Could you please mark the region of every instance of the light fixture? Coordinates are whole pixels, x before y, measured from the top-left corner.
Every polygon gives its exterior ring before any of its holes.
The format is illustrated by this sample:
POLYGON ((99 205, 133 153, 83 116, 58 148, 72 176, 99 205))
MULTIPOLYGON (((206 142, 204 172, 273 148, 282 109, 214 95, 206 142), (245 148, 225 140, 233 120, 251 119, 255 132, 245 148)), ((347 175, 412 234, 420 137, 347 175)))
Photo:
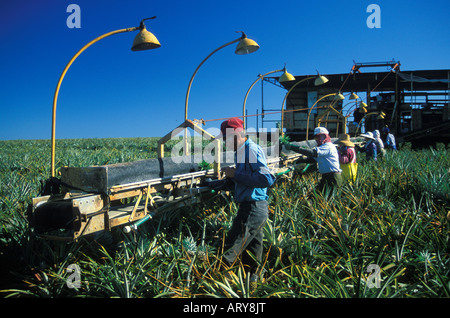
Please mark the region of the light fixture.
POLYGON ((318 72, 318 77, 310 76, 312 77, 307 77, 294 84, 289 90, 286 94, 283 100, 281 108, 281 118, 280 129, 281 135, 284 135, 283 127, 284 123, 284 111, 285 103, 287 99, 288 96, 293 89, 301 83, 308 80, 315 78, 314 84, 317 86, 321 85, 329 81, 328 80, 325 76, 321 76, 318 72))
POLYGON ((359 98, 358 95, 357 95, 354 93, 353 92, 349 98, 349 100, 355 100, 359 98))
POLYGON ((363 102, 360 103, 359 112, 362 113, 367 113, 367 104, 363 102))
POLYGON ((157 48, 161 46, 159 42, 154 35, 147 31, 143 21, 156 18, 156 17, 142 19, 139 27, 135 27, 116 30, 104 34, 91 41, 81 48, 70 60, 65 67, 58 81, 53 99, 52 119, 51 140, 51 176, 55 177, 55 158, 56 140, 55 136, 56 132, 56 113, 57 101, 61 85, 66 73, 77 57, 89 47, 100 40, 110 36, 116 34, 140 30, 139 34, 135 38, 131 50, 138 51, 157 48))
POLYGON ((254 40, 248 38, 244 32, 240 31, 238 31, 242 33, 242 36, 236 48, 235 53, 235 54, 242 55, 249 54, 254 52, 258 50, 260 47, 254 40))
MULTIPOLYGON (((242 31, 236 31, 242 33, 241 37, 225 44, 217 48, 213 51, 204 59, 202 61, 197 67, 190 79, 187 90, 185 100, 185 121, 189 120, 188 119, 188 109, 189 97, 192 84, 195 77, 198 71, 203 64, 214 54, 218 51, 232 44, 239 42, 234 53, 238 55, 243 55, 253 53, 259 49, 259 45, 254 41, 248 38, 247 38, 246 34, 242 31)), ((184 155, 188 155, 187 146, 187 128, 185 129, 184 144, 184 155)))
POLYGON ((337 93, 334 98, 334 100, 340 101, 338 100, 343 100, 346 98, 342 95, 344 94, 338 93, 337 93))
POLYGON ((329 93, 331 94, 327 94, 316 100, 316 101, 309 109, 306 122, 306 140, 308 140, 309 134, 309 125, 310 117, 311 113, 314 108, 321 100, 331 96, 334 96, 333 100, 343 100, 346 98, 340 93, 329 93))
POLYGON ((384 119, 386 115, 385 113, 381 111, 382 112, 371 112, 364 114, 364 115, 359 122, 357 126, 357 128, 355 132, 355 137, 358 133, 359 129, 362 125, 360 124, 362 123, 364 119, 369 118, 367 117, 377 115, 376 119, 378 120, 382 120, 384 119))
POLYGON ((291 81, 295 80, 295 77, 286 70, 286 65, 283 69, 271 71, 266 73, 262 75, 260 74, 258 77, 252 84, 247 91, 247 92, 244 99, 243 108, 244 128, 246 128, 246 102, 249 94, 254 85, 260 80, 262 80, 265 76, 278 72, 285 72, 279 77, 278 82, 282 83, 283 82, 291 81))
POLYGON ((320 75, 319 71, 315 70, 317 71, 317 76, 314 83, 316 87, 317 86, 324 84, 328 82, 328 78, 324 76, 320 75))
POLYGON ((315 80, 315 86, 318 86, 324 84, 328 82, 328 78, 326 78, 326 77, 319 74, 318 73, 318 77, 315 80))
POLYGON ((198 66, 191 77, 188 87, 185 99, 185 120, 189 119, 188 118, 188 104, 191 86, 194 79, 198 71, 203 64, 215 53, 223 48, 235 43, 239 42, 235 51, 236 54, 240 55, 252 53, 259 49, 259 45, 254 41, 248 38, 247 38, 246 34, 242 31, 236 31, 242 33, 241 37, 237 39, 227 43, 219 47, 210 53, 198 66))
POLYGON ((284 73, 279 77, 278 82, 280 83, 284 82, 291 81, 295 80, 295 77, 291 74, 288 72, 287 72, 286 68, 283 69, 284 73))
POLYGON ((131 50, 134 51, 139 51, 157 48, 159 48, 161 45, 157 38, 150 32, 146 29, 146 27, 144 23, 145 20, 154 19, 157 17, 155 15, 154 17, 143 19, 140 23, 140 28, 139 26, 140 31, 136 36, 133 42, 131 50))

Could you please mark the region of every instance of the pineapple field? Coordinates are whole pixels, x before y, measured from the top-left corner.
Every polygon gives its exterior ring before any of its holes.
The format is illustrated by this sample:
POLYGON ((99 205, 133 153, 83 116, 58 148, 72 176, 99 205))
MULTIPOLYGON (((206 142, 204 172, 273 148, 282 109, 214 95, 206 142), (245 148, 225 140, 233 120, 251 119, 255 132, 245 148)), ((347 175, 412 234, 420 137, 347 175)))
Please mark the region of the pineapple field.
MULTIPOLYGON (((128 234, 119 229, 73 242, 50 241, 37 238, 28 224, 26 212, 32 198, 38 195, 43 183, 50 175, 50 142, 46 140, 0 141, 0 296, 10 298, 70 298, 74 297, 127 298, 236 298, 244 297, 263 298, 446 298, 450 296, 450 245, 449 241, 450 219, 450 149, 441 144, 436 148, 412 150, 405 145, 398 151, 387 153, 382 160, 366 161, 363 154, 358 155, 358 174, 354 183, 345 185, 334 192, 322 193, 315 191, 320 175, 314 169, 281 176, 269 191, 269 218, 264 228, 264 251, 261 278, 255 290, 250 287, 249 278, 240 266, 224 269, 222 265, 222 243, 237 210, 231 194, 221 192, 206 196, 200 203, 160 214, 128 234)), ((56 170, 63 166, 79 167, 127 162, 156 157, 157 138, 128 138, 124 139, 88 139, 56 140, 56 170)), ((169 154, 174 143, 165 145, 169 154)))

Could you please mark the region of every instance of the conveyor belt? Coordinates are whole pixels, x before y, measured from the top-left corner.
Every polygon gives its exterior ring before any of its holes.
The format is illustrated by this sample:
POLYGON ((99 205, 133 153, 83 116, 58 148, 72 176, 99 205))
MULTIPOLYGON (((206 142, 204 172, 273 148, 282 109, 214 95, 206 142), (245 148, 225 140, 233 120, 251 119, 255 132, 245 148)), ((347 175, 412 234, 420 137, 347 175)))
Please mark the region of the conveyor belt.
MULTIPOLYGON (((102 231, 109 231, 114 227, 129 225, 150 218, 156 214, 185 205, 190 205, 199 201, 204 193, 211 193, 211 188, 204 186, 206 180, 217 179, 217 172, 213 169, 203 171, 199 169, 199 165, 188 160, 171 160, 174 158, 160 158, 120 164, 88 167, 64 167, 61 171, 61 193, 34 198, 29 208, 29 220, 35 231, 40 237, 56 240, 75 240, 81 237, 102 231)), ((287 156, 279 157, 275 147, 269 148, 264 148, 267 158, 268 165, 274 174, 283 173, 288 170, 301 155, 287 152, 287 156)), ((310 147, 316 143, 308 142, 302 143, 306 147, 310 147)), ((232 153, 225 153, 223 156, 234 157, 232 153)), ((222 167, 233 164, 222 163, 222 167)))

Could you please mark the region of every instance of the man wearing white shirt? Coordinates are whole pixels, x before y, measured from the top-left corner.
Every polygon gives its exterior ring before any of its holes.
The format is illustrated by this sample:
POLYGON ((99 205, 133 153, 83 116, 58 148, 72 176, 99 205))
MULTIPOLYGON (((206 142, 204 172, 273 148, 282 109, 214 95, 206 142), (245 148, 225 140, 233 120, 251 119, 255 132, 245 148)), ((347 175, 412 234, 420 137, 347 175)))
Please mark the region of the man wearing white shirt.
POLYGON ((319 172, 322 176, 318 186, 319 191, 323 191, 327 187, 331 187, 340 186, 342 183, 342 179, 338 152, 336 146, 331 141, 328 130, 323 127, 317 127, 314 131, 314 136, 317 146, 312 149, 304 149, 298 146, 290 144, 289 143, 284 145, 287 150, 292 150, 308 157, 308 159, 304 162, 317 162, 319 172))

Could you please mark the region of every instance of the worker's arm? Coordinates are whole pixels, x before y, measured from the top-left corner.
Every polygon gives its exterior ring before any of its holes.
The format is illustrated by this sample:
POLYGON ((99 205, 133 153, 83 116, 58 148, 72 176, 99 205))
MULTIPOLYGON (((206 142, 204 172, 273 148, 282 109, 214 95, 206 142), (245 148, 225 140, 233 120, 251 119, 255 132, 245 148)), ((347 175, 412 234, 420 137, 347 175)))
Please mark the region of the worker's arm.
POLYGON ((249 149, 250 154, 245 163, 238 164, 239 169, 226 169, 229 171, 225 171, 226 175, 232 177, 235 182, 242 184, 249 187, 258 188, 264 188, 269 187, 275 182, 275 177, 267 166, 266 161, 264 154, 260 148, 253 148, 253 147, 249 149))
POLYGON ((275 180, 274 176, 270 172, 267 166, 261 166, 254 171, 236 170, 234 172, 233 180, 238 183, 254 188, 264 188, 269 187, 273 184, 275 180))
POLYGON ((301 148, 300 146, 294 145, 289 143, 284 145, 286 149, 286 150, 290 150, 299 153, 308 157, 317 157, 317 150, 316 148, 310 149, 301 148))

